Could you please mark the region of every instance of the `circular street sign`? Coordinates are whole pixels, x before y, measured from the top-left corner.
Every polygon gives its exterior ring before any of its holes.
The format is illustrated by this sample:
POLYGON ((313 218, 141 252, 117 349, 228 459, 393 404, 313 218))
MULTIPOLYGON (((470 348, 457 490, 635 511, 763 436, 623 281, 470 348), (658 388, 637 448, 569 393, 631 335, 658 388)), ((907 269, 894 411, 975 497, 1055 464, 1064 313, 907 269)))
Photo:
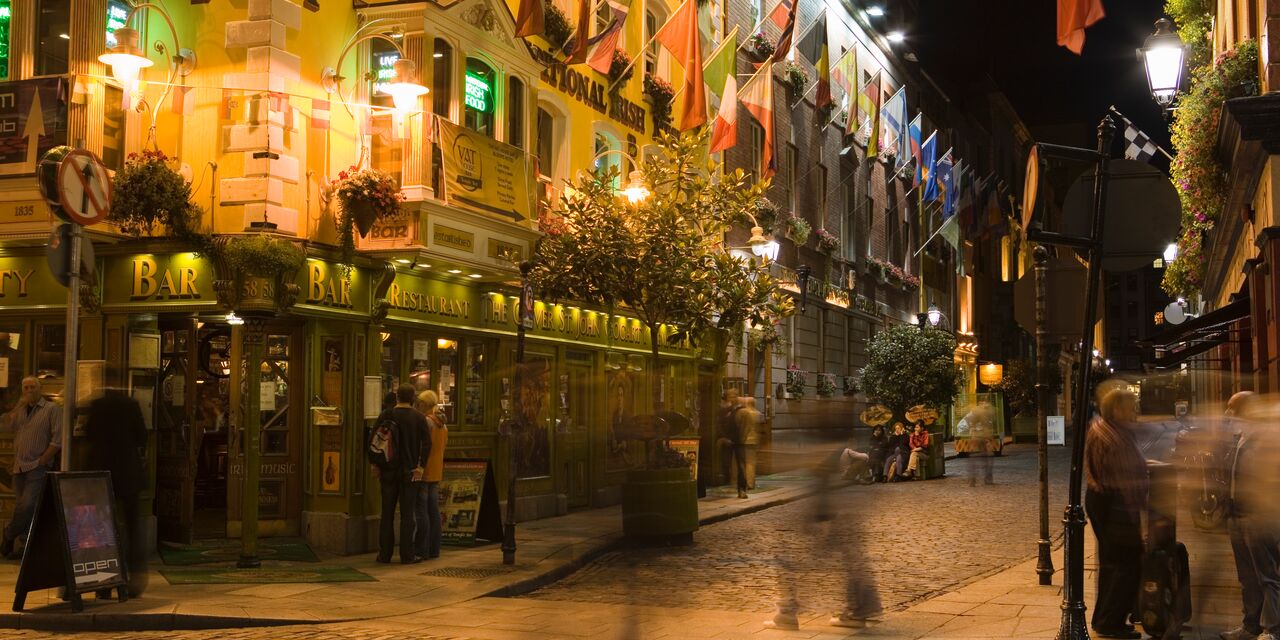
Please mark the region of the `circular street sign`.
POLYGON ((1176 325, 1180 324, 1186 320, 1186 316, 1182 305, 1175 301, 1169 304, 1164 311, 1164 317, 1165 321, 1171 324, 1176 325))
POLYGON ((1024 190, 1022 197, 1022 225, 1024 229, 1029 227, 1036 206, 1040 164, 1038 146, 1033 144, 1028 156, 1025 173, 1024 190))
MULTIPOLYGON (((1157 168, 1139 160, 1110 160, 1107 199, 1105 210, 1105 234, 1102 251, 1104 269, 1114 271, 1128 271, 1151 264, 1177 236, 1181 206, 1176 190, 1171 181, 1157 168)), ((1062 231, 1070 235, 1086 237, 1092 234, 1094 173, 1091 169, 1082 174, 1067 191, 1062 208, 1062 231)))
POLYGON ((60 207, 67 221, 83 225, 93 225, 104 221, 110 208, 111 190, 111 180, 106 168, 94 153, 81 149, 69 152, 59 165, 57 183, 60 207))

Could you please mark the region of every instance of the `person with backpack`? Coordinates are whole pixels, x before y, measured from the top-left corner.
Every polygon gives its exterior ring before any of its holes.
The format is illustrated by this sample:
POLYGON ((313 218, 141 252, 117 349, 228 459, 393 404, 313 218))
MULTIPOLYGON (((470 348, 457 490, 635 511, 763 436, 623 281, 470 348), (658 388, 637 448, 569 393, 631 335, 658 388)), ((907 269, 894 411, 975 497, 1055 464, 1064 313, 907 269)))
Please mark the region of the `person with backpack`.
POLYGON ((402 383, 396 391, 396 404, 379 415, 370 434, 367 450, 374 475, 379 479, 382 505, 377 562, 389 563, 396 543, 394 521, 396 508, 399 504, 401 517, 399 537, 400 561, 405 564, 420 562, 414 547, 416 493, 412 483, 415 472, 424 465, 425 457, 430 453, 430 442, 426 439, 427 425, 424 416, 413 408, 416 391, 412 385, 402 383))
POLYGON ((439 409, 437 393, 428 389, 418 395, 419 409, 425 417, 428 428, 422 457, 425 462, 421 477, 415 484, 417 491, 416 513, 417 527, 414 539, 417 556, 430 559, 439 557, 441 551, 442 529, 439 501, 439 484, 442 480, 444 459, 448 436, 448 430, 439 409))

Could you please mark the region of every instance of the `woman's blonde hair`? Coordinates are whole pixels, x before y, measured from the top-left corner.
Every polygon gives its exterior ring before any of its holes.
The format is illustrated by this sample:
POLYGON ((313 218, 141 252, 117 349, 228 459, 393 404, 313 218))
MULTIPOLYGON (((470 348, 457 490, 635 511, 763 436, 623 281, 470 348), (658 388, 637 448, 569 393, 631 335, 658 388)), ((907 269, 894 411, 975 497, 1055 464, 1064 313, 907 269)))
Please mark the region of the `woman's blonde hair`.
POLYGON ((1136 411, 1137 396, 1132 392, 1125 388, 1115 388, 1105 393, 1102 398, 1099 405, 1099 411, 1104 419, 1114 424, 1119 409, 1123 403, 1128 403, 1134 406, 1136 411))
POLYGON ((418 402, 428 411, 437 406, 439 402, 437 394, 431 390, 423 390, 417 397, 418 402))

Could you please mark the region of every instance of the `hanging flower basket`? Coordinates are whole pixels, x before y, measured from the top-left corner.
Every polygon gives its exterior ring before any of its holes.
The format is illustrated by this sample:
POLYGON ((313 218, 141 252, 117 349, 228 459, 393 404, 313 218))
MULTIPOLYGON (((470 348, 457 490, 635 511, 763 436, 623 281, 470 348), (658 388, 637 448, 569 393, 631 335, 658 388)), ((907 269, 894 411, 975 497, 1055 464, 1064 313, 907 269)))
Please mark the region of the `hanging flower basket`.
POLYGON ((811 232, 811 228, 807 221, 793 212, 790 212, 784 222, 785 235, 794 242, 797 246, 804 245, 807 241, 811 232))
POLYGON ((670 127, 672 103, 674 96, 674 90, 669 82, 646 73, 643 84, 643 96, 651 103, 651 116, 655 131, 663 131, 670 127))
POLYGON ((785 68, 785 75, 790 101, 793 104, 799 102, 804 95, 810 79, 806 71, 798 64, 794 62, 788 62, 785 68))
POLYGON ((830 257, 837 255, 840 251, 841 247, 841 240, 833 234, 822 228, 816 231, 818 250, 830 257))
POLYGON ((786 374, 785 391, 791 398, 802 398, 805 391, 805 373, 793 365, 787 369, 786 374))
POLYGON ((609 78, 613 91, 616 91, 630 79, 634 74, 635 67, 632 63, 633 61, 631 57, 625 50, 619 48, 614 51, 607 77, 609 78))
POLYGON ((757 62, 762 62, 766 60, 775 53, 775 47, 765 36, 762 32, 758 32, 749 37, 746 49, 757 62))
POLYGON ((359 170, 354 167, 339 173, 339 178, 332 183, 341 206, 342 212, 338 220, 339 234, 345 264, 350 264, 354 256, 354 231, 359 231, 361 237, 366 236, 376 222, 400 216, 400 202, 405 199, 390 174, 374 169, 359 170))
POLYGON ((837 388, 835 380, 835 374, 829 373, 819 373, 817 376, 817 394, 819 397, 828 398, 833 396, 837 388))
POLYGON ((198 223, 199 208, 190 202, 192 188, 169 164, 170 160, 161 150, 149 150, 128 155, 124 168, 115 176, 112 205, 106 219, 125 233, 134 236, 151 235, 157 225, 167 227, 172 235, 182 238, 193 234, 198 223))

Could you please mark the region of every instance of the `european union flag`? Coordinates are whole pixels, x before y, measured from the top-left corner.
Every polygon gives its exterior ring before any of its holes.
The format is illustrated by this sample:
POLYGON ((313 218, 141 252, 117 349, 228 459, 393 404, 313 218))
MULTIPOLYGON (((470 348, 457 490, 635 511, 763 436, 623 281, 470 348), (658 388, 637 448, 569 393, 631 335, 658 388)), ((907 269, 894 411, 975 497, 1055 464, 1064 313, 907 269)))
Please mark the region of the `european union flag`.
POLYGON ((921 176, 924 184, 923 199, 929 201, 935 200, 938 196, 938 187, 935 174, 936 164, 936 131, 922 144, 921 176))

